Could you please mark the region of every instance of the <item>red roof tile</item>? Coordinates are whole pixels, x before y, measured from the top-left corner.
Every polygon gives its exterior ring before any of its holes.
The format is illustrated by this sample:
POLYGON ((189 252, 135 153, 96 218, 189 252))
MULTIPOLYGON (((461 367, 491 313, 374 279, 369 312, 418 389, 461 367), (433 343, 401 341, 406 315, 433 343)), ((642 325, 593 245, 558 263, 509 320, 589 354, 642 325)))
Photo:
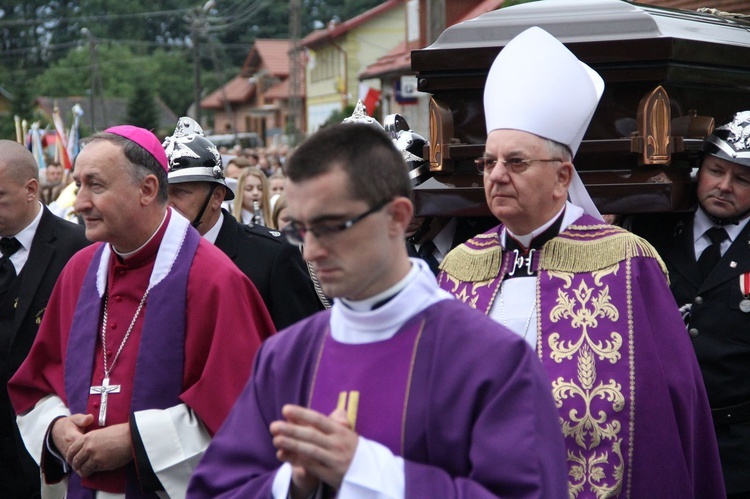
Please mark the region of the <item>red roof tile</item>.
MULTIPOLYGON (((396 47, 367 67, 359 76, 360 79, 380 78, 386 76, 411 73, 411 51, 421 48, 416 42, 403 42, 396 47)), ((497 9, 503 4, 504 0, 485 0, 455 20, 456 23, 475 18, 480 15, 497 9)))
POLYGON ((285 99, 289 97, 289 79, 280 82, 267 90, 263 95, 264 99, 285 99))
POLYGON ((286 39, 256 39, 252 48, 247 57, 243 66, 243 70, 252 70, 249 72, 256 72, 262 68, 267 70, 271 74, 275 76, 288 76, 290 69, 290 60, 289 53, 292 47, 290 41, 286 39))
POLYGON ((207 109, 223 109, 225 99, 232 103, 242 103, 248 101, 253 95, 255 91, 255 84, 249 82, 247 77, 240 75, 235 77, 223 86, 219 88, 204 98, 201 102, 201 107, 207 109))

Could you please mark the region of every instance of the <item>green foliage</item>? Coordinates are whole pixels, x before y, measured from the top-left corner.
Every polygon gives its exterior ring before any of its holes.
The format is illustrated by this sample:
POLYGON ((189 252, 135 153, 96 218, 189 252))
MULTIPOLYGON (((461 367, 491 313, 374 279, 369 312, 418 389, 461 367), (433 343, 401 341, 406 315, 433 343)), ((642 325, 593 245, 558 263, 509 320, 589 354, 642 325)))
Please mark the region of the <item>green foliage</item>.
MULTIPOLYGON (((39 121, 42 129, 49 123, 38 113, 34 113, 34 97, 31 93, 27 84, 23 81, 5 80, 9 83, 3 87, 12 97, 11 106, 8 113, 0 114, 0 139, 16 140, 16 134, 14 116, 19 116, 20 119, 25 119, 30 125, 32 122, 39 121)), ((3 80, 4 72, 0 70, 0 80, 3 80)))
POLYGON ((157 130, 159 125, 159 113, 152 89, 144 79, 136 79, 133 95, 129 99, 127 105, 127 113, 126 122, 130 124, 150 130, 157 130))
MULTIPOLYGON (((205 27, 200 46, 201 84, 207 94, 237 74, 256 37, 284 38, 289 36, 289 2, 274 0, 220 0, 207 12, 202 11, 204 0, 24 0, 0 4, 0 85, 15 95, 13 82, 18 82, 32 99, 42 95, 55 97, 88 95, 92 87, 92 74, 98 72, 104 97, 131 97, 139 80, 146 79, 152 90, 178 115, 185 114, 193 99, 193 58, 191 32, 197 14, 205 27), (95 58, 91 55, 91 40, 96 47, 95 58)), ((301 37, 335 17, 345 21, 385 0, 302 0, 301 37)))

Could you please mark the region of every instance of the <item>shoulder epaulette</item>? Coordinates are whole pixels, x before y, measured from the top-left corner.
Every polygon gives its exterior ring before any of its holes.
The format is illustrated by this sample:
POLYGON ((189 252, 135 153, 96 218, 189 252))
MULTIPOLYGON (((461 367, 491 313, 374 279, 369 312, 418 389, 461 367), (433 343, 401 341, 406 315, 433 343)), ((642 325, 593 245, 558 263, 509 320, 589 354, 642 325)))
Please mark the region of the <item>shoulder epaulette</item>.
POLYGON ((277 230, 268 228, 268 227, 256 224, 243 224, 244 230, 252 234, 274 240, 279 242, 283 242, 283 238, 281 233, 277 230))
POLYGON ((480 282, 489 280, 494 278, 499 274, 502 261, 502 248, 499 242, 497 230, 492 230, 476 236, 455 248, 447 254, 440 265, 440 269, 444 271, 451 276, 461 281, 472 282, 480 282))
POLYGON ((644 239, 617 226, 603 223, 598 225, 570 225, 556 237, 549 241, 543 246, 540 262, 540 269, 574 273, 581 272, 591 272, 611 266, 626 259, 637 257, 654 258, 666 276, 666 266, 653 246, 644 239))

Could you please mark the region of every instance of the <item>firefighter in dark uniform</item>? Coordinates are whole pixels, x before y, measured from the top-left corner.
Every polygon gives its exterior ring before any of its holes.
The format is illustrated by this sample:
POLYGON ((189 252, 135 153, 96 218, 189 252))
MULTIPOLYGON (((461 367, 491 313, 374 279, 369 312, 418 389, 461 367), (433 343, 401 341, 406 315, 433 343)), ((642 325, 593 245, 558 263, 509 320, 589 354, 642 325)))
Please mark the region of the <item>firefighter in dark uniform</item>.
POLYGON ((282 238, 280 233, 256 224, 245 225, 240 223, 227 211, 221 207, 223 202, 234 199, 234 194, 225 181, 222 160, 217 148, 204 135, 200 126, 192 118, 182 117, 179 121, 173 135, 165 139, 164 146, 169 162, 169 204, 191 221, 200 234, 221 249, 254 284, 266 305, 276 328, 280 330, 322 309, 323 305, 318 297, 299 250, 282 238))
POLYGON ((686 333, 691 337, 702 372, 712 410, 727 491, 730 498, 750 497, 750 223, 750 111, 736 113, 731 120, 716 128, 703 144, 697 187, 698 207, 694 213, 641 217, 635 221, 632 229, 648 239, 658 250, 668 267, 671 289, 686 321, 686 333))

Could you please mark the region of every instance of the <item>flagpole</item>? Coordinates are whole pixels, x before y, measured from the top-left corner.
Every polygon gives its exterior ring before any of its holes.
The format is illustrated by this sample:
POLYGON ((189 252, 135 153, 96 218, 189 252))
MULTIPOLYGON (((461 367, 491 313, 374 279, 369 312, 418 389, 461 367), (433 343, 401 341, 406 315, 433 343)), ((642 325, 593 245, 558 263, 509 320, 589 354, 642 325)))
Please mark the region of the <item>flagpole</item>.
POLYGON ((16 135, 16 141, 19 143, 23 144, 23 138, 21 126, 21 121, 19 116, 15 114, 14 118, 16 135))

